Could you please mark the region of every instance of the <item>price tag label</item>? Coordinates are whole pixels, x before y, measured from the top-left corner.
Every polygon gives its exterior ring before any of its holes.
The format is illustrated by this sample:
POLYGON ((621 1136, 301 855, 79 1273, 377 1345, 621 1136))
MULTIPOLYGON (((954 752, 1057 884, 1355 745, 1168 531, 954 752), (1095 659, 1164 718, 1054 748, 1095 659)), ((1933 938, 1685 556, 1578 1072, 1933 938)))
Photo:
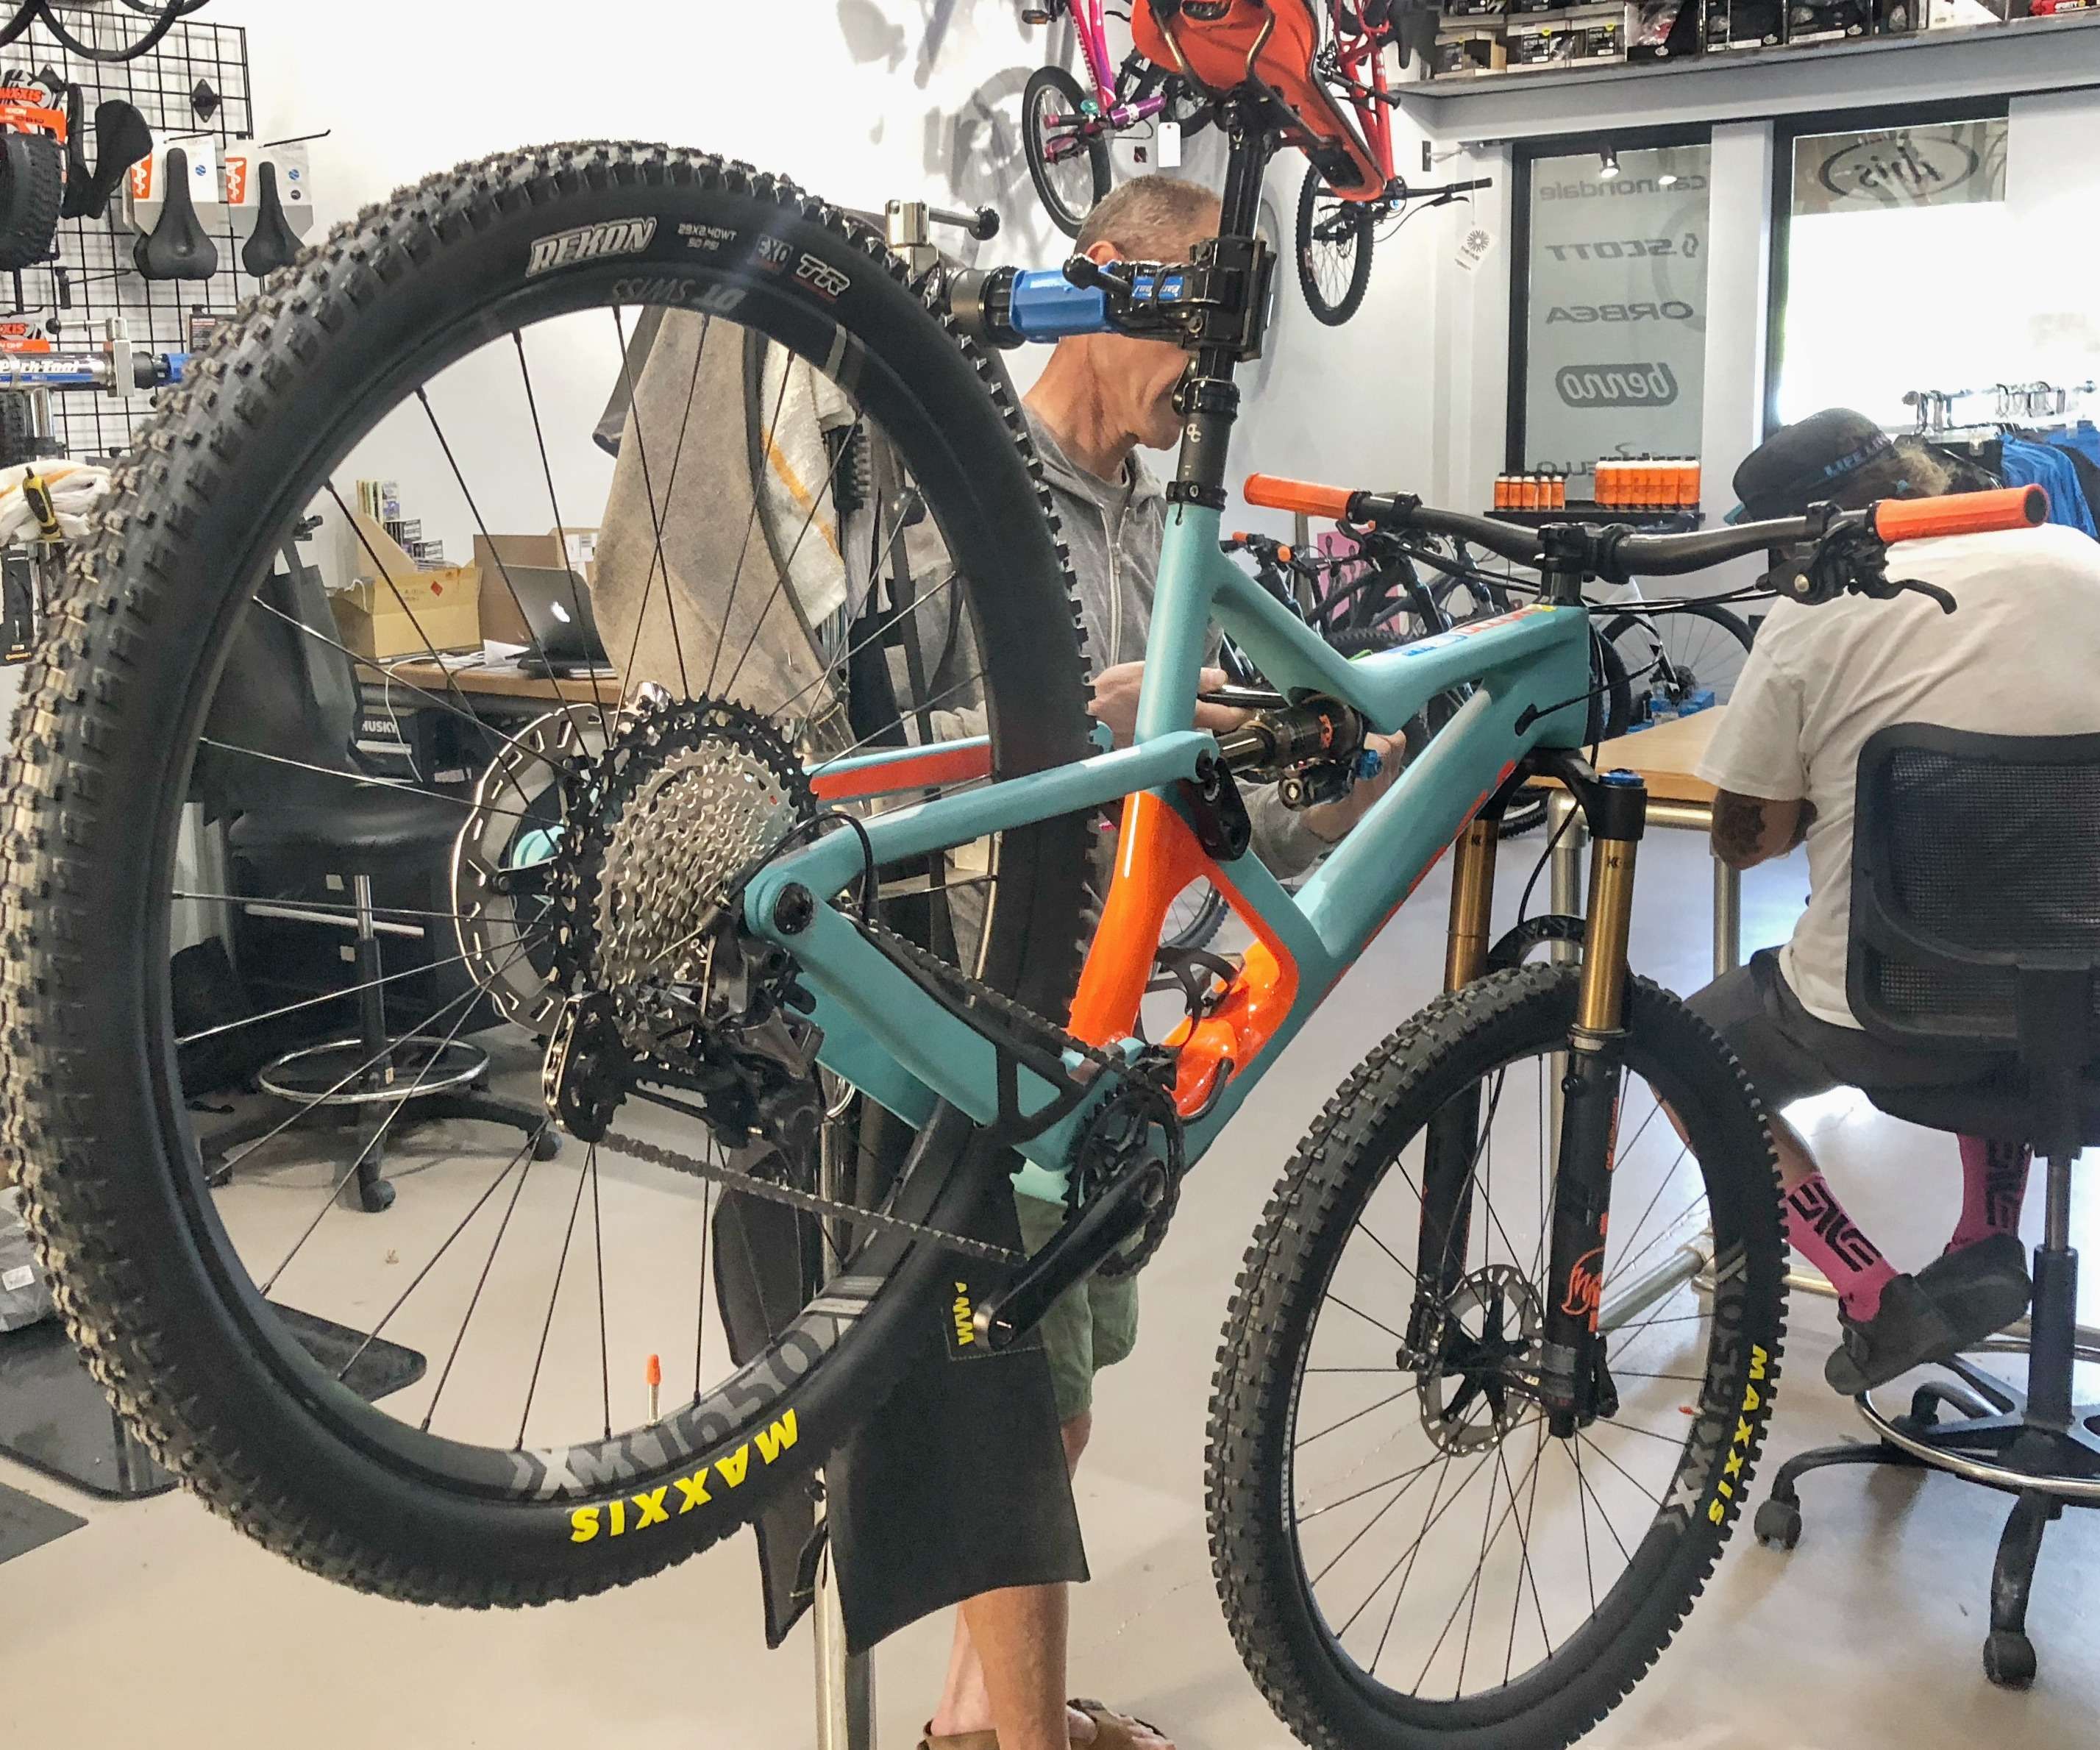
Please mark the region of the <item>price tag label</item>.
POLYGON ((1181 128, 1180 123, 1162 118, 1155 126, 1158 167, 1169 170, 1179 167, 1182 161, 1182 147, 1181 128))

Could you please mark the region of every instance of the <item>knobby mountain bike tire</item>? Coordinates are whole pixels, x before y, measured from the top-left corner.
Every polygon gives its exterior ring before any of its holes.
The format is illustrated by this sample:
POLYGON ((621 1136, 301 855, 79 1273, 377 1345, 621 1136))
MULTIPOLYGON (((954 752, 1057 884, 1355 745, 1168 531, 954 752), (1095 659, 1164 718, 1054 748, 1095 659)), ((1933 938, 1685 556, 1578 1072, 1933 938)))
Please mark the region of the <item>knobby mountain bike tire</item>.
POLYGON ((1326 326, 1342 326, 1353 316, 1363 301, 1370 279, 1375 231, 1368 205, 1342 201, 1328 192, 1319 168, 1309 165, 1299 195, 1296 218, 1295 249, 1299 280, 1308 309, 1326 326), (1316 236, 1316 227, 1334 230, 1333 237, 1316 236))
POLYGON ((1023 92, 1021 117, 1025 157, 1039 201, 1052 222, 1067 236, 1076 239, 1092 207, 1108 193, 1112 177, 1111 156, 1105 135, 1096 130, 1081 137, 1079 152, 1053 161, 1045 116, 1078 118, 1090 99, 1074 77, 1062 68, 1045 65, 1032 73, 1023 92))
MULTIPOLYGON (((1473 1157, 1471 1230, 1498 1304, 1539 1303, 1533 1290, 1499 1285, 1545 1272, 1518 1210, 1551 1206, 1549 1191, 1493 1148, 1505 1073, 1534 1057, 1547 1073, 1575 1018, 1579 967, 1533 965, 1494 974, 1436 1001, 1379 1046, 1330 1100, 1276 1188, 1244 1261, 1220 1349, 1210 1409, 1207 1497, 1214 1574, 1241 1656, 1281 1719, 1306 1743, 1385 1750, 1559 1750, 1619 1703, 1664 1649, 1703 1587, 1740 1513, 1767 1426, 1784 1337, 1785 1260, 1775 1157, 1757 1096, 1720 1039, 1669 992, 1637 977, 1627 985, 1626 1063, 1683 1117, 1713 1230, 1711 1302, 1686 1280, 1657 1313, 1642 1305, 1610 1338, 1626 1417, 1652 1414, 1663 1426, 1612 1453, 1605 1417, 1574 1444, 1502 1428, 1497 1404, 1493 1439, 1444 1448, 1440 1491, 1460 1456, 1492 1452, 1509 1505, 1497 1524, 1493 1470, 1485 1510, 1464 1480, 1405 1548, 1426 1467, 1385 1478, 1405 1461, 1394 1417, 1415 1421, 1428 1377, 1389 1397, 1375 1374, 1404 1375, 1418 1241, 1396 1223, 1423 1202, 1403 1153, 1436 1114, 1493 1087, 1473 1157), (1369 1667, 1346 1646, 1357 1619, 1336 1622, 1347 1596, 1306 1552, 1312 1518, 1335 1510, 1365 1519, 1343 1551, 1376 1571, 1379 1536, 1402 1549, 1381 1587, 1445 1519, 1451 1545, 1423 1558, 1426 1585, 1449 1584, 1453 1556, 1480 1561, 1450 1615, 1400 1616, 1413 1567, 1374 1616, 1387 1618, 1369 1667), (1529 1546, 1550 1505, 1519 1465, 1538 1466, 1558 1446, 1552 1479, 1582 1518, 1572 1565, 1533 1570, 1529 1546), (1315 1466, 1339 1469, 1335 1447, 1312 1444, 1349 1430, 1374 1445, 1330 1507, 1305 1505, 1315 1466), (1407 1692, 1377 1675, 1394 1631, 1427 1645, 1440 1680, 1407 1692), (1525 1555, 1511 1595, 1480 1580, 1511 1514, 1523 1529, 1525 1555), (1485 1633, 1488 1668, 1476 1691, 1445 1681, 1462 1613, 1467 1643, 1485 1633), (1317 1351, 1376 1364, 1312 1367, 1308 1360, 1330 1307, 1351 1346, 1317 1351), (1628 1492, 1608 1466, 1652 1466, 1662 1491, 1628 1492), (1672 1341, 1703 1347, 1679 1374, 1658 1370, 1672 1341), (1347 1397, 1357 1374, 1376 1401, 1329 1421, 1347 1397), (1361 1277, 1341 1276, 1355 1238, 1371 1240, 1361 1277), (1391 1179, 1383 1236, 1366 1212, 1391 1179), (1545 1629, 1548 1616, 1578 1624, 1556 1646, 1545 1629), (1535 1609, 1544 1658, 1528 1655, 1535 1609), (1605 1587, 1592 1562, 1624 1571, 1605 1587)), ((1611 1251, 1599 1276, 1608 1320, 1617 1266, 1635 1279, 1667 1259, 1670 1220, 1639 1242, 1657 1208, 1688 1222, 1676 1197, 1689 1177, 1667 1129, 1626 1115, 1621 1160, 1655 1137, 1664 1166, 1652 1199, 1614 1179, 1611 1251)), ((1533 1104, 1528 1087, 1507 1101, 1520 1125, 1533 1104)), ((1339 1540, 1356 1519, 1344 1518, 1320 1536, 1339 1540)))
MULTIPOLYGON (((1010 777, 1082 758, 1088 748, 1077 620, 1049 502, 1020 412, 993 364, 922 305, 878 235, 785 182, 695 151, 602 143, 505 153, 430 179, 349 222, 242 308, 138 438, 25 681, 5 835, 4 1145, 68 1329, 131 1427, 209 1505, 270 1548, 333 1580, 407 1600, 461 1606, 518 1605, 583 1595, 642 1576, 719 1541, 790 1486, 878 1406, 915 1338, 907 1321, 951 1316, 946 1248, 893 1230, 857 1229, 848 1295, 827 1291, 712 1387, 641 1417, 638 1385, 606 1390, 605 1439, 598 1438, 607 1271, 622 1234, 602 1224, 593 1148, 588 1213, 598 1245, 598 1328, 576 1345, 587 1368, 588 1437, 530 1446, 514 1400, 499 1443, 448 1438, 393 1416, 315 1362, 266 1300, 208 1187, 180 1084, 170 990, 169 883, 203 722, 236 636, 311 496, 380 421, 487 344, 524 372, 528 328, 651 305, 706 315, 693 328, 748 327, 851 391, 908 467, 954 561, 978 636, 994 777, 1010 777)), ((1062 1016, 1076 982, 1088 838, 1079 816, 1004 835, 977 975, 1042 1013, 1062 1016)), ((936 1117, 889 1203, 893 1214, 951 1232, 1007 1184, 999 1170, 970 1170, 953 1122, 936 1117)), ((440 1177, 421 1176, 376 1223, 427 1219, 440 1177)), ((375 1227, 350 1236, 375 1267, 390 1240, 375 1227)), ((536 483, 541 463, 526 439, 509 471, 536 483)), ((610 320, 598 350, 623 373, 610 320)), ((590 1293, 580 1257, 570 1298, 590 1293)))

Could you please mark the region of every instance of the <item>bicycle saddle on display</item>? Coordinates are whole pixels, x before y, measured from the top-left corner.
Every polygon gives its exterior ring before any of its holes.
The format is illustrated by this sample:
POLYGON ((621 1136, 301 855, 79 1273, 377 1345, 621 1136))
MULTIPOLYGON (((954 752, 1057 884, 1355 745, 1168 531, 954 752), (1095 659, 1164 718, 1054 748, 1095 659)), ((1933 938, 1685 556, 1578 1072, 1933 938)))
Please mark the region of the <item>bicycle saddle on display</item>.
POLYGON ((69 88, 68 112, 71 121, 68 145, 68 174, 63 212, 65 217, 101 218, 126 172, 152 150, 152 135, 139 110, 123 99, 107 99, 98 104, 94 116, 97 156, 90 170, 82 143, 83 99, 77 86, 69 88))
POLYGON ((1248 86, 1275 99, 1290 118, 1283 137, 1317 164, 1335 196, 1344 200, 1374 200, 1383 194, 1386 179, 1350 116, 1316 73, 1315 59, 1321 44, 1321 25, 1310 0, 1136 0, 1132 15, 1133 42, 1148 58, 1220 96, 1248 86))
POLYGON ((133 249, 134 261, 139 272, 148 280, 209 280, 218 271, 218 249, 198 219, 189 192, 190 168, 187 153, 179 146, 166 150, 164 166, 165 194, 161 212, 151 233, 139 239, 133 249))
POLYGON ((266 160, 260 165, 258 179, 258 216, 255 230, 241 249, 241 263, 247 274, 259 279, 294 260, 300 246, 289 224, 278 188, 276 163, 266 160))

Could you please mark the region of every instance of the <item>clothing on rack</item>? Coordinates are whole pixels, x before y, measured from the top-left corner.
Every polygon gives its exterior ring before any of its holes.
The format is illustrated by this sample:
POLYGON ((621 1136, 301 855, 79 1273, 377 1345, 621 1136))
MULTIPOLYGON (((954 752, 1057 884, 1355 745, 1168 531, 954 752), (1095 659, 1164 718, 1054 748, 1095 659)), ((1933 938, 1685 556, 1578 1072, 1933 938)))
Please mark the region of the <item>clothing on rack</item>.
MULTIPOLYGON (((2096 465, 2100 465, 2100 430, 2090 419, 2080 419, 2074 426, 2059 434, 2055 440, 2061 446, 2082 454, 2096 465)), ((2096 513, 2100 513, 2100 505, 2095 505, 2096 513)))
POLYGON ((2073 465, 2089 509, 2097 523, 2100 523, 2100 461, 2091 457, 2085 450, 2065 445, 2060 449, 2073 465))
POLYGON ((2050 520, 2074 528, 2092 538, 2100 539, 2100 527, 2096 527, 2093 512, 2068 452, 2030 438, 2007 435, 2001 443, 2002 469, 2008 486, 2041 485, 2050 495, 2050 520))

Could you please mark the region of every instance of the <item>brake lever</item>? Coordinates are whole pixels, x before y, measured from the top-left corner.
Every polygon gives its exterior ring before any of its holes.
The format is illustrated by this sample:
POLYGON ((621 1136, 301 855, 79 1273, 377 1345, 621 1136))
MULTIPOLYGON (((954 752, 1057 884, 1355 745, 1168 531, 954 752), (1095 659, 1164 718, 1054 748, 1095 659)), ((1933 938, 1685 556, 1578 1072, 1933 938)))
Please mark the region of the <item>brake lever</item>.
POLYGON ((1891 595, 1906 591, 1917 593, 1928 597, 1939 605, 1943 614, 1952 615, 1957 609, 1957 599, 1943 588, 1916 580, 1903 580, 1888 584, 1887 594, 1891 595))

